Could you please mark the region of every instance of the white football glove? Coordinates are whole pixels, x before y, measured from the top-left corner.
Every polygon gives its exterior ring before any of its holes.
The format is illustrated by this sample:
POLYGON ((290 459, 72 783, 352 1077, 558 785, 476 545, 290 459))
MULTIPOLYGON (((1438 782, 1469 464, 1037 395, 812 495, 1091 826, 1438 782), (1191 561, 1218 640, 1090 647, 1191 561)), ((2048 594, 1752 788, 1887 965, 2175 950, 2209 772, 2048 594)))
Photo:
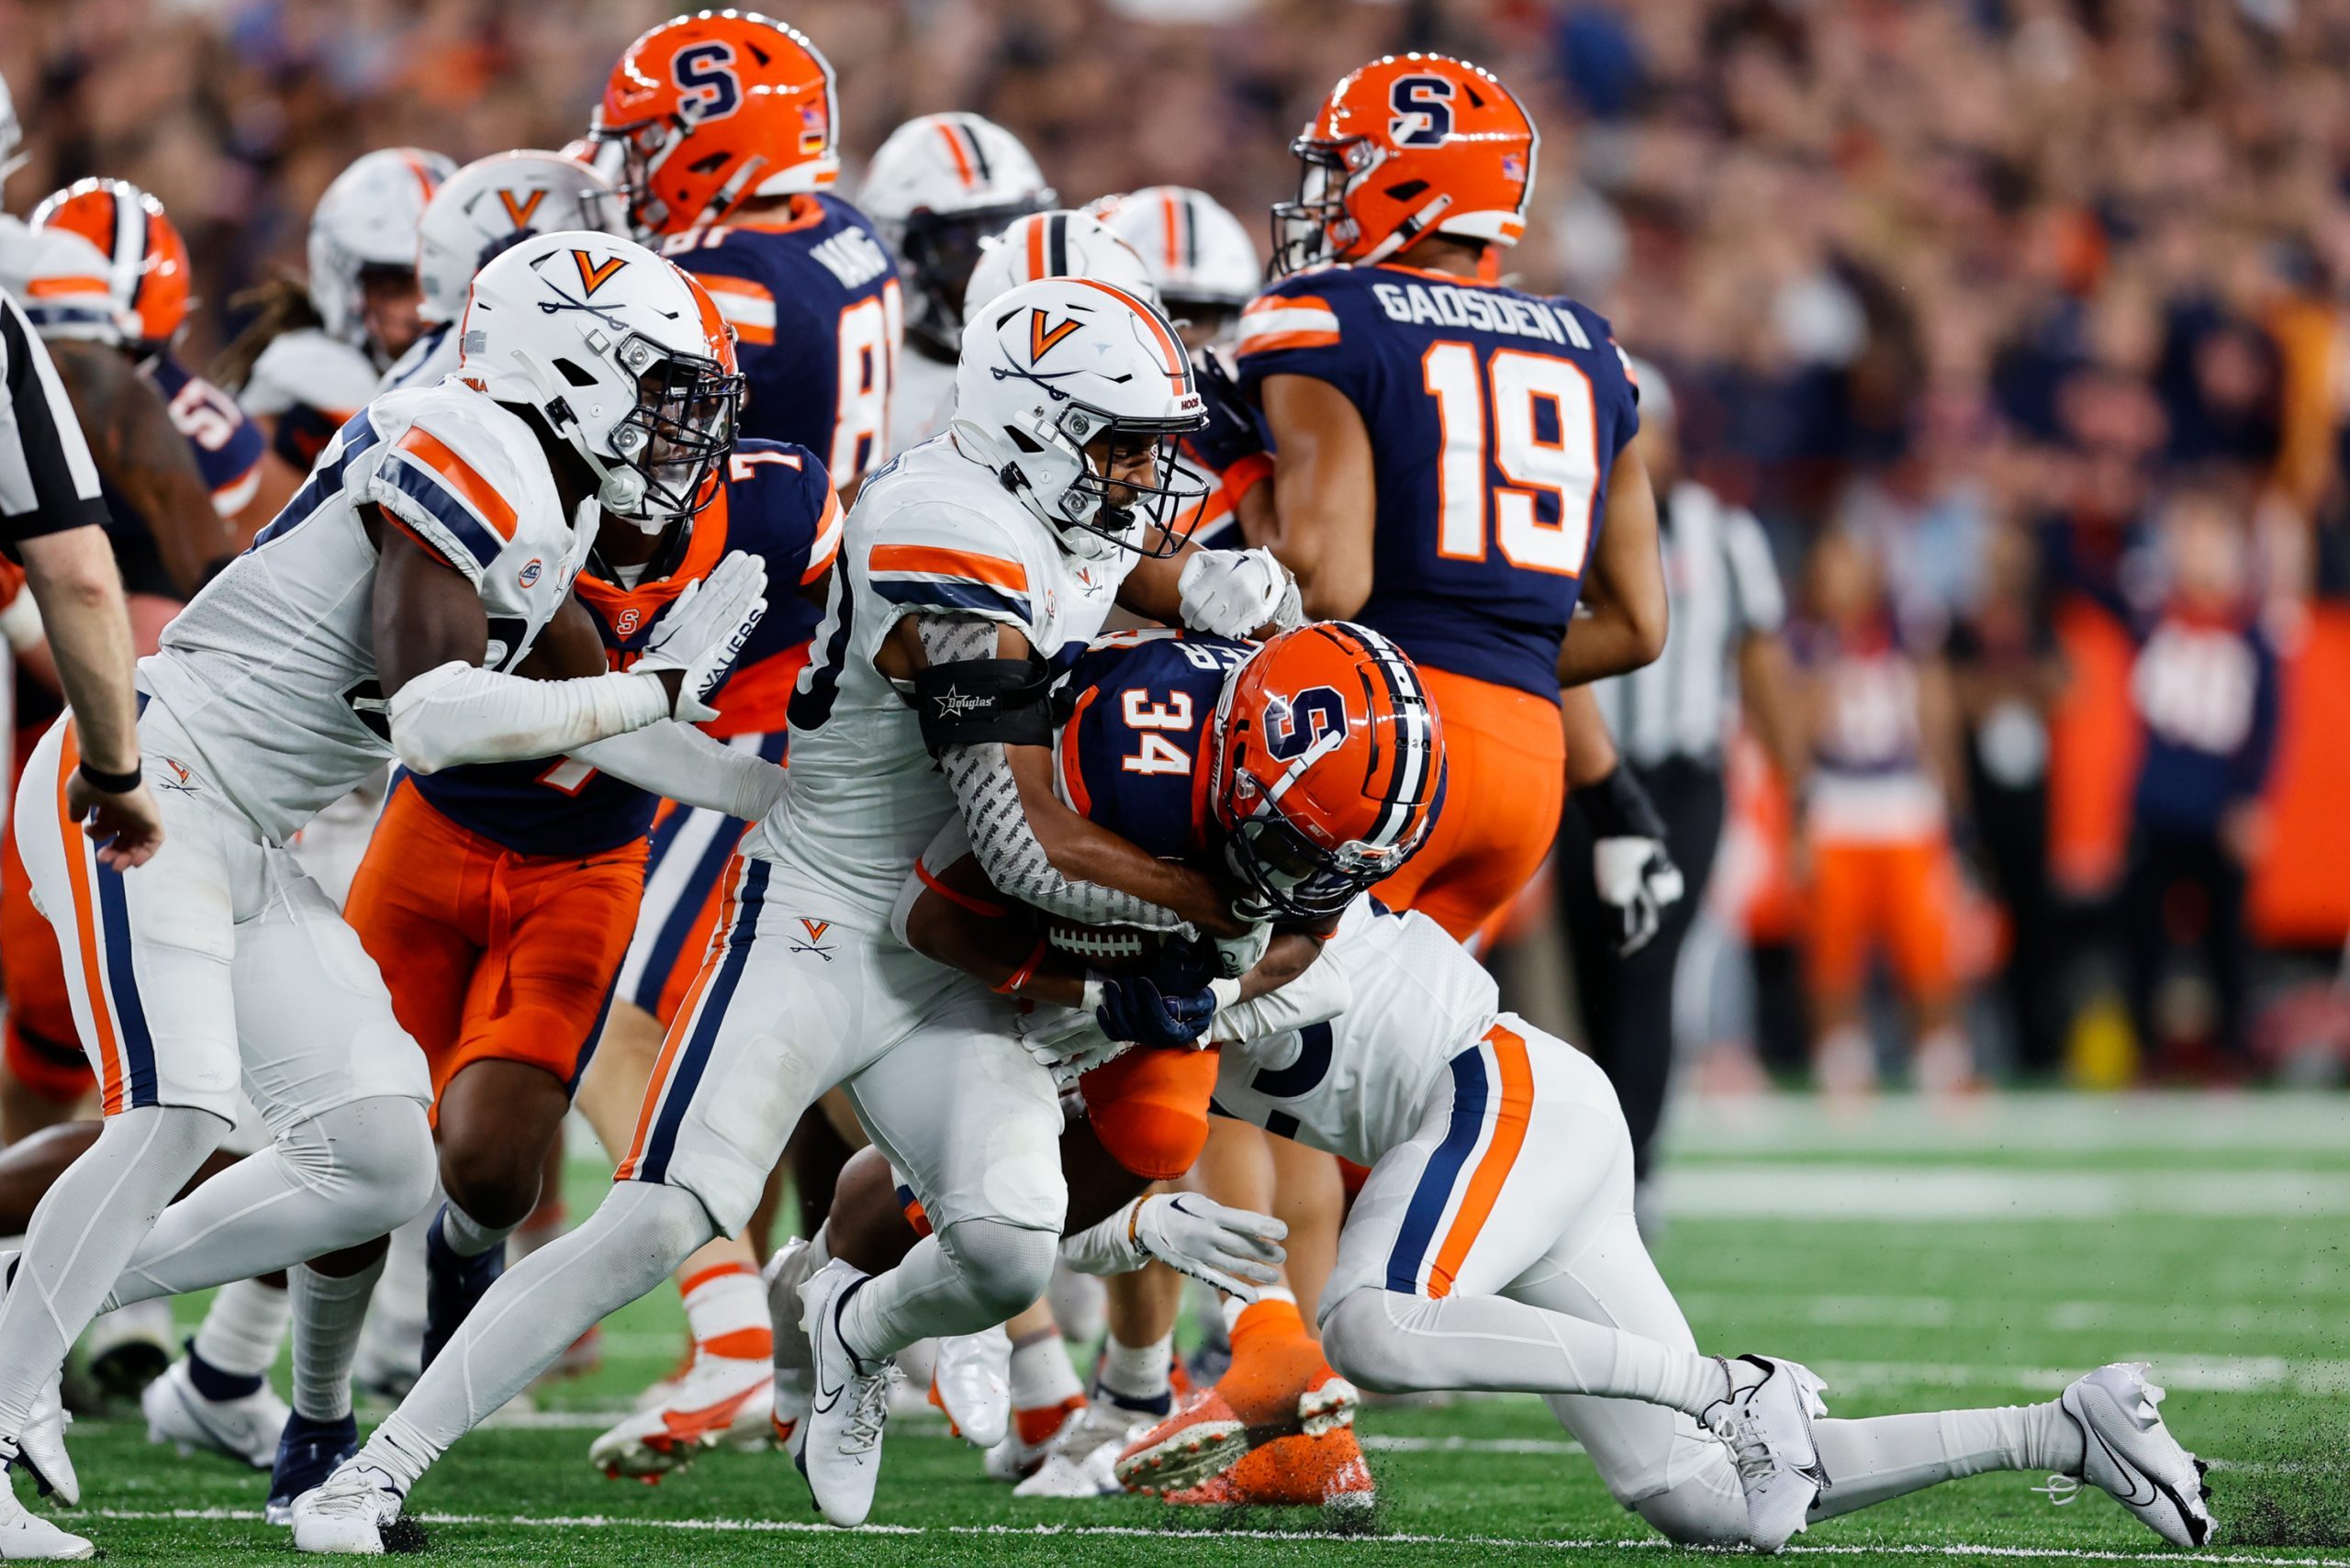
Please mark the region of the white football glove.
POLYGON ((1271 924, 1260 922, 1252 925, 1238 937, 1214 939, 1219 978, 1237 980, 1246 975, 1261 961, 1269 948, 1272 935, 1271 924))
POLYGON ((1243 551, 1201 550, 1189 556, 1180 572, 1178 583, 1181 618, 1187 628, 1229 637, 1248 637, 1269 624, 1284 632, 1304 623, 1302 601, 1293 576, 1265 548, 1243 551))
POLYGON ((1684 892, 1684 879, 1662 841, 1652 837, 1621 836, 1596 839, 1594 851, 1594 879, 1599 898, 1617 912, 1619 922, 1616 946, 1619 956, 1629 956, 1647 945, 1659 932, 1663 913, 1681 900, 1684 892))
POLYGON ((1014 1022, 1015 1036, 1025 1051, 1064 1082, 1112 1059, 1129 1048, 1129 1043, 1113 1040, 1100 1024, 1092 1009, 1069 1009, 1041 1006, 1019 1015, 1014 1022))
POLYGON ((1223 1205, 1195 1193, 1158 1193, 1138 1199, 1128 1218, 1130 1236, 1149 1254, 1180 1271, 1249 1304, 1258 1300, 1261 1289, 1280 1282, 1287 1226, 1278 1218, 1223 1205))
POLYGON ((766 566, 761 558, 744 552, 731 552, 708 576, 688 585, 656 621, 643 655, 632 668, 640 673, 683 672, 672 717, 688 722, 715 719, 718 711, 707 703, 765 612, 766 566))

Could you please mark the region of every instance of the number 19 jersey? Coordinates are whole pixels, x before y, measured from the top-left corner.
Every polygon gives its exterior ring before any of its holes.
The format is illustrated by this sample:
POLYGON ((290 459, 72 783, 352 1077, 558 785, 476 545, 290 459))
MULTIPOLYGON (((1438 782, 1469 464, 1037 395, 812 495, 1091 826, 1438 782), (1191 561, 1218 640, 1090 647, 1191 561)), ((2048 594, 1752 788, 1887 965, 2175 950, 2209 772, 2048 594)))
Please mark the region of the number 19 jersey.
POLYGON ((1235 351, 1241 386, 1253 394, 1270 375, 1297 375, 1329 383, 1359 409, 1370 438, 1376 475, 1373 590, 1356 620, 1390 636, 1422 666, 1556 700, 1555 666, 1605 507, 1608 470, 1639 427, 1634 387, 1605 320, 1578 303, 1391 263, 1314 269, 1280 280, 1245 309, 1235 351))

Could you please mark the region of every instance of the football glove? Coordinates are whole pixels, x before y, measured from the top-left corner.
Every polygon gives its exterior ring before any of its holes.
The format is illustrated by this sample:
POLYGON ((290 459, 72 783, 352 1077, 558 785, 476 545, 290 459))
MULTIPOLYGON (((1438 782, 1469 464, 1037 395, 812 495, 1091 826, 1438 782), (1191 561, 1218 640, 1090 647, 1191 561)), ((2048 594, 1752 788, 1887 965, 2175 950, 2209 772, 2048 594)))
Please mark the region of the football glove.
POLYGON ((1265 548, 1242 551, 1201 550, 1187 557, 1177 579, 1181 617, 1187 628, 1225 637, 1247 638, 1268 625, 1283 632, 1303 624, 1302 598, 1292 575, 1265 548))
POLYGON ((1577 790, 1573 795, 1595 838, 1593 868, 1597 897, 1617 913, 1616 950, 1627 957, 1646 946, 1660 931, 1663 913, 1684 895, 1684 877, 1665 846, 1665 828, 1649 795, 1632 774, 1620 764, 1596 784, 1577 790))
POLYGON ((1280 1282, 1287 1226, 1278 1218, 1223 1205, 1195 1193, 1158 1193, 1138 1199, 1128 1215, 1130 1236, 1146 1252, 1184 1274, 1249 1304, 1258 1300, 1261 1289, 1280 1282))
POLYGON ((1164 991, 1147 973, 1121 976, 1102 976, 1087 983, 1087 998, 1103 1032, 1112 1039, 1155 1048, 1196 1048, 1216 1012, 1216 997, 1203 981, 1196 990, 1164 991))
POLYGON ((672 716, 678 721, 697 722, 717 718, 717 711, 708 703, 765 612, 766 567, 762 559, 744 551, 732 552, 704 577, 688 584, 655 623, 643 654, 632 669, 643 673, 683 672, 672 716))

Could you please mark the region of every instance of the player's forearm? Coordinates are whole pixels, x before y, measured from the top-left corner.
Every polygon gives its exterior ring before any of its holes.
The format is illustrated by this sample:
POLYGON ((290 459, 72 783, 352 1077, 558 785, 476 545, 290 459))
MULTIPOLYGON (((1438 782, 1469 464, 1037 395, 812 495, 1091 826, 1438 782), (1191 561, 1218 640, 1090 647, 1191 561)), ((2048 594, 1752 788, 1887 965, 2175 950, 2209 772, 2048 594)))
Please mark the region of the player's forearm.
POLYGON ((390 736, 395 754, 411 771, 428 775, 451 766, 570 754, 670 717, 673 700, 668 688, 656 674, 621 673, 555 681, 532 681, 451 660, 401 684, 388 704, 390 736))
POLYGON ((130 772, 140 759, 132 685, 133 646, 118 570, 103 530, 84 526, 28 540, 21 546, 28 587, 39 610, 61 688, 73 712, 82 755, 94 769, 109 773, 130 772))
POLYGON ((784 792, 785 770, 754 753, 734 750, 686 723, 655 723, 573 750, 574 758, 655 794, 736 819, 755 821, 764 817, 784 792))
POLYGON ((976 857, 992 884, 1005 894, 1046 912, 1091 924, 1124 924, 1157 930, 1173 929, 1186 922, 1176 902, 1199 903, 1203 878, 1155 858, 1046 798, 1034 801, 1035 814, 1053 823, 1055 843, 1048 848, 1032 820, 1031 808, 1000 743, 947 747, 939 759, 957 799, 976 857))
POLYGON ((1351 985, 1342 968, 1337 963, 1315 962, 1279 988, 1219 1009, 1207 1035, 1211 1042, 1226 1043, 1258 1039, 1337 1018, 1352 1003, 1351 985))
POLYGON ((1613 605, 1593 614, 1575 617, 1563 644, 1556 675, 1562 689, 1577 687, 1643 667, 1661 652, 1664 635, 1662 626, 1645 624, 1613 605))

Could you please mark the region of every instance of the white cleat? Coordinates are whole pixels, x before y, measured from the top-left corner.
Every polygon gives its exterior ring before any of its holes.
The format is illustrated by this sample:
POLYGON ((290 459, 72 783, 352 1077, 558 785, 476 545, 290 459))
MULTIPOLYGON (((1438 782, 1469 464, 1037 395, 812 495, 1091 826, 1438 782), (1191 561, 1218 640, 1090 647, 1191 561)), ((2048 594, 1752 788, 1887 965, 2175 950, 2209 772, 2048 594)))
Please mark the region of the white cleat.
MULTIPOLYGON (((2103 1489, 2167 1542, 2179 1547, 2200 1547, 2210 1540, 2215 1526, 2203 1477, 2206 1465, 2183 1448, 2163 1422, 2158 1408, 2165 1391, 2146 1381, 2147 1362, 2110 1363, 2074 1382, 2061 1395, 2061 1407, 2081 1428, 2086 1445, 2082 1479, 2103 1489)), ((2055 1495, 2052 1477, 2052 1495, 2058 1504, 2071 1502, 2077 1491, 2055 1495)))
POLYGON ((382 1554, 385 1551, 384 1530, 400 1518, 403 1495, 390 1485, 390 1478, 373 1465, 352 1462, 336 1470, 325 1483, 302 1495, 292 1506, 293 1544, 297 1551, 331 1554, 382 1554))
POLYGON ((599 1437, 590 1447, 589 1462, 610 1477, 655 1481, 662 1475, 685 1467, 700 1452, 723 1447, 749 1451, 767 1448, 772 1438, 774 1373, 769 1361, 711 1355, 698 1352, 688 1374, 673 1383, 667 1398, 658 1406, 631 1415, 599 1437))
POLYGON ((78 1478, 64 1442, 65 1428, 72 1419, 63 1407, 61 1390, 62 1370, 51 1373, 34 1400, 19 1437, 16 1466, 28 1471, 41 1495, 53 1495, 67 1506, 77 1505, 80 1495, 78 1478))
POLYGON ((773 1441, 787 1451, 797 1464, 802 1450, 806 1418, 812 1397, 812 1353, 802 1323, 805 1309, 798 1293, 809 1271, 805 1266, 806 1241, 796 1238, 776 1251, 762 1273, 767 1292, 773 1347, 770 1431, 773 1441))
POLYGON ((934 1381, 940 1403, 964 1439, 976 1449, 990 1450, 1004 1439, 1012 1417, 1009 1371, 1013 1347, 1006 1328, 999 1326, 979 1334, 940 1338, 935 1342, 934 1381))
POLYGON ((1807 1514, 1827 1483, 1818 1458, 1811 1421, 1827 1413, 1818 1394, 1824 1384, 1809 1369, 1791 1361, 1746 1355, 1738 1359, 1763 1373, 1760 1381, 1740 1388, 1729 1361, 1721 1362, 1735 1392, 1708 1410, 1704 1422, 1730 1447, 1748 1507, 1751 1545, 1759 1551, 1775 1552, 1807 1526, 1807 1514))
POLYGON ((266 1473, 274 1469, 280 1438, 289 1413, 287 1406, 265 1381, 251 1394, 220 1402, 207 1398, 196 1388, 187 1359, 182 1358, 143 1390, 140 1400, 151 1444, 173 1444, 183 1456, 200 1450, 218 1454, 266 1473))
POLYGON ((890 1391, 898 1373, 887 1361, 869 1363, 856 1355, 840 1334, 839 1315, 848 1296, 870 1277, 843 1261, 834 1259, 799 1289, 813 1360, 812 1395, 806 1419, 800 1425, 797 1462, 822 1514, 830 1523, 846 1528, 863 1524, 869 1513, 877 1480, 890 1391))
POLYGON ((1106 1399, 1097 1398, 1057 1431, 1042 1464, 1014 1487, 1014 1496, 1024 1498, 1086 1499, 1120 1495, 1124 1489, 1113 1470, 1118 1457, 1138 1425, 1132 1412, 1106 1399))
POLYGON ((44 1518, 29 1513, 16 1498, 4 1475, 0 1477, 0 1561, 88 1560, 96 1556, 96 1549, 89 1540, 69 1533, 44 1518))

